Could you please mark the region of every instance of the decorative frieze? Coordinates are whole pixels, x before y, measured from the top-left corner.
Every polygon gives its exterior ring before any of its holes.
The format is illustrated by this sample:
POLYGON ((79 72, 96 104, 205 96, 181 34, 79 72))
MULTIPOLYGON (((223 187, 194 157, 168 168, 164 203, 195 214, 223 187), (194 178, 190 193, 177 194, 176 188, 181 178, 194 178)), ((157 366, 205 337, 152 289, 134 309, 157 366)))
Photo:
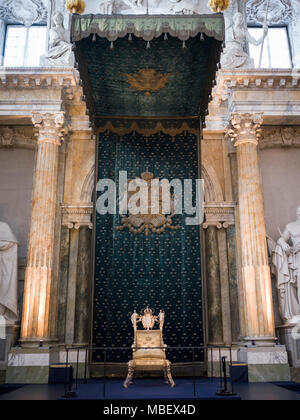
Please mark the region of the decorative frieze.
POLYGON ((300 148, 300 126, 263 126, 262 137, 259 143, 260 149, 277 148, 300 148))
POLYGON ((17 148, 21 148, 34 149, 37 143, 32 131, 31 127, 4 127, 0 129, 0 148, 10 148, 8 149, 17 148))
POLYGON ((62 204, 61 208, 62 214, 62 225, 67 227, 70 229, 78 229, 82 226, 87 226, 92 230, 93 226, 91 219, 93 212, 93 207, 92 203, 85 205, 80 205, 62 204))

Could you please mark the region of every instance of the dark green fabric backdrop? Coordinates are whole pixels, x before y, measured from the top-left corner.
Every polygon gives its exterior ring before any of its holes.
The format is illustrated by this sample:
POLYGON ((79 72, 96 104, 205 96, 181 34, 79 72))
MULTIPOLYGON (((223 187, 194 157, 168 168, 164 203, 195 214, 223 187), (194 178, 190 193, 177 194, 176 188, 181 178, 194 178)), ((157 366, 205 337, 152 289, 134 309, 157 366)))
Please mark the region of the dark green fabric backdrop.
MULTIPOLYGON (((121 224, 120 215, 97 215, 96 222, 94 306, 93 337, 93 346, 131 346, 133 342, 133 332, 130 316, 134 309, 140 311, 148 305, 158 313, 160 309, 164 309, 166 314, 164 333, 165 343, 170 346, 199 346, 203 344, 202 301, 200 248, 200 226, 185 226, 185 216, 177 215, 174 224, 180 224, 182 229, 175 231, 169 230, 162 234, 151 233, 147 238, 144 234, 135 235, 127 230, 118 231, 114 228, 121 224)), ((155 177, 171 179, 198 179, 197 144, 197 137, 188 133, 177 135, 173 143, 170 136, 163 134, 157 134, 148 139, 138 134, 124 135, 121 140, 115 133, 100 134, 98 150, 98 179, 109 178, 117 181, 120 170, 128 170, 128 178, 140 177, 141 173, 147 170, 154 173, 155 177)), ((107 360, 116 362, 127 361, 130 353, 123 351, 108 352, 107 360)), ((189 361, 191 357, 190 353, 177 351, 168 353, 168 357, 173 361, 189 361)), ((102 362, 102 352, 95 352, 93 362, 102 362)))

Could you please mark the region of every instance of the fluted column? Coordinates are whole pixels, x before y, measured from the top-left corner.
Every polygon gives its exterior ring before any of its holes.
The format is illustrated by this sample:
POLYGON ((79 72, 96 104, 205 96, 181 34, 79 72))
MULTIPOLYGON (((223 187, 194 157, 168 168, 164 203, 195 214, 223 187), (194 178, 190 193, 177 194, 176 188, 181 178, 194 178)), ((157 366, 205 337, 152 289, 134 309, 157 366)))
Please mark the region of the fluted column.
POLYGON ((57 193, 58 165, 58 150, 63 138, 63 131, 64 117, 63 113, 49 114, 34 113, 32 120, 37 132, 38 140, 38 146, 34 179, 30 233, 29 240, 28 259, 25 280, 21 337, 22 347, 37 347, 42 340, 44 344, 54 341, 50 333, 50 302, 53 277, 53 267, 55 222, 57 193))
POLYGON ((274 343, 274 337, 275 333, 270 270, 268 263, 264 214, 262 186, 260 174, 257 148, 261 130, 260 127, 263 121, 262 114, 246 114, 232 113, 228 134, 237 150, 238 182, 239 208, 242 278, 240 284, 239 283, 242 309, 245 315, 241 327, 243 339, 247 342, 255 341, 256 345, 266 345, 274 343))

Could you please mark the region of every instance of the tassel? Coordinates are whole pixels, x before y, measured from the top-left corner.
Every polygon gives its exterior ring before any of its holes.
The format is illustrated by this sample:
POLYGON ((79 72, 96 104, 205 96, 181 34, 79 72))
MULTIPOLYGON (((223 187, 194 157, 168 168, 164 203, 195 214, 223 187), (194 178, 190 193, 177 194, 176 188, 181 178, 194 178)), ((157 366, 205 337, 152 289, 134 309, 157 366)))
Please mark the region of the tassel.
POLYGON ((132 35, 130 32, 128 36, 128 41, 132 41, 132 35))
POLYGON ((96 42, 97 38, 96 40, 96 34, 94 34, 92 38, 92 41, 95 42, 96 42))
POLYGON ((186 44, 184 40, 183 42, 182 47, 184 50, 186 48, 186 44))
POLYGON ((203 33, 201 33, 200 38, 201 41, 204 41, 204 37, 203 33))
POLYGON ((114 45, 113 40, 110 44, 110 49, 113 49, 114 47, 114 45))
POLYGON ((165 32, 164 39, 164 40, 168 40, 167 32, 166 34, 165 32))
POLYGON ((150 42, 148 40, 147 44, 146 49, 150 49, 150 42))

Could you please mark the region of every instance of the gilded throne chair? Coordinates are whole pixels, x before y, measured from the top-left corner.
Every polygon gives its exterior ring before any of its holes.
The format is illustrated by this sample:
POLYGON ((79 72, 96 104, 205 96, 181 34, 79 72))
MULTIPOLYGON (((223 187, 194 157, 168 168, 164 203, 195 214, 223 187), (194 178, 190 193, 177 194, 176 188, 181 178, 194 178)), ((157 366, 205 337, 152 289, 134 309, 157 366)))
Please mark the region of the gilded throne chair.
POLYGON ((147 307, 142 315, 137 314, 136 310, 132 315, 131 319, 134 331, 134 342, 132 346, 132 359, 128 363, 128 372, 127 377, 124 383, 124 387, 127 388, 129 384, 132 384, 135 371, 163 371, 166 384, 167 384, 174 388, 175 383, 172 377, 171 370, 171 363, 166 358, 166 350, 167 346, 164 344, 163 337, 164 312, 161 310, 158 316, 153 315, 153 311, 147 307), (138 330, 137 326, 141 321, 143 329, 138 330), (153 329, 155 323, 159 323, 159 329, 153 329))

